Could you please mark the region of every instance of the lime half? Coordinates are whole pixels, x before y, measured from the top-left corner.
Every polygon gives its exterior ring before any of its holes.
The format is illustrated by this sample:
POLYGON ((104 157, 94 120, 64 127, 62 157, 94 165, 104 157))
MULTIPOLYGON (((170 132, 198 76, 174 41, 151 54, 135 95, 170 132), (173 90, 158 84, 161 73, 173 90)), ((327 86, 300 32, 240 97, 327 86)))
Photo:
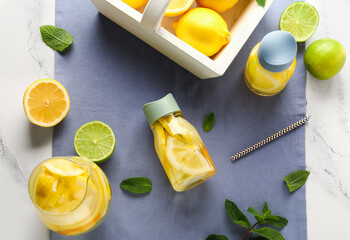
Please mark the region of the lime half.
POLYGON ((100 121, 93 121, 85 124, 79 128, 75 135, 74 140, 74 146, 76 151, 79 156, 86 158, 96 163, 101 163, 108 159, 112 154, 114 150, 116 142, 115 136, 111 128, 106 124, 100 121))
POLYGON ((280 29, 291 33, 295 38, 297 42, 304 42, 312 36, 316 30, 319 23, 319 16, 317 11, 314 6, 308 3, 302 2, 295 2, 288 6, 284 11, 281 16, 279 24, 280 29))

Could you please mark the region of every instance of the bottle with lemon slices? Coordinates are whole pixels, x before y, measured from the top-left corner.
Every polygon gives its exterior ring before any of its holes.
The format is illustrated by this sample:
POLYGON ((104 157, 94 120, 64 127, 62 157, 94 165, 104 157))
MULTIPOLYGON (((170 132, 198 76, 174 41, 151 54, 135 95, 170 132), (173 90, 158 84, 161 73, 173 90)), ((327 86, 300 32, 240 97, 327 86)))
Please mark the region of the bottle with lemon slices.
POLYGON ((87 232, 98 226, 104 219, 108 213, 111 197, 111 191, 109 183, 103 171, 94 163, 79 157, 55 157, 47 160, 39 164, 33 171, 29 180, 29 194, 40 218, 46 226, 52 230, 64 235, 75 235, 87 232))
POLYGON ((163 98, 159 100, 145 104, 143 108, 147 120, 151 127, 154 137, 154 143, 156 152, 175 191, 184 191, 196 186, 212 177, 215 172, 215 168, 209 155, 197 131, 183 116, 180 109, 175 100, 172 94, 168 94, 163 98))
POLYGON ((266 35, 261 42, 256 45, 251 52, 248 59, 245 70, 245 81, 250 90, 259 95, 264 96, 271 96, 278 93, 284 89, 294 72, 296 65, 297 44, 293 35, 285 31, 275 31, 266 35))

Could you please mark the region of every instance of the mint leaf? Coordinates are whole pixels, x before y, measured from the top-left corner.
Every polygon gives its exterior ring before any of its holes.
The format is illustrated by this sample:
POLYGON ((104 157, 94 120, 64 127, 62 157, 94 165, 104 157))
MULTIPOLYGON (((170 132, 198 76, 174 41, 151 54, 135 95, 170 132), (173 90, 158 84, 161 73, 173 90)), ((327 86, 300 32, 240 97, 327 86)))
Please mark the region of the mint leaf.
POLYGON ((265 216, 271 214, 271 210, 269 210, 268 206, 266 201, 265 201, 262 211, 262 216, 265 216))
POLYGON ((284 178, 284 180, 289 191, 291 192, 295 191, 304 185, 310 173, 311 172, 309 172, 305 170, 299 170, 291 173, 284 178))
POLYGON ((266 0, 256 0, 257 4, 262 7, 265 7, 266 0))
POLYGON ((225 201, 225 208, 230 217, 233 222, 242 226, 249 229, 251 228, 251 224, 247 217, 242 213, 236 205, 236 204, 227 199, 225 201))
POLYGON ((209 235, 206 239, 207 240, 228 240, 228 238, 224 235, 213 234, 209 235))
POLYGON ((249 213, 255 216, 260 216, 261 217, 260 213, 254 208, 253 207, 249 207, 247 211, 249 213))
POLYGON ((273 226, 278 228, 282 228, 286 226, 288 222, 288 220, 286 218, 274 215, 269 215, 265 217, 265 223, 266 223, 273 226))
POLYGON ((151 191, 152 189, 152 183, 150 180, 150 179, 143 177, 136 177, 134 178, 130 178, 125 180, 120 183, 120 187, 123 189, 127 190, 134 193, 147 193, 151 191))
POLYGON ((214 113, 211 113, 207 115, 203 123, 203 131, 208 132, 211 130, 215 122, 215 117, 214 113))
POLYGON ((256 220, 260 223, 264 223, 264 219, 256 209, 252 207, 249 207, 247 211, 249 213, 255 216, 256 220))
POLYGON ((268 227, 264 227, 264 228, 257 229, 253 229, 252 232, 256 233, 270 240, 285 240, 285 238, 276 230, 268 227))
POLYGON ((49 25, 44 25, 40 27, 40 30, 42 38, 46 45, 55 50, 62 52, 70 46, 73 42, 73 36, 63 29, 55 26, 49 25))

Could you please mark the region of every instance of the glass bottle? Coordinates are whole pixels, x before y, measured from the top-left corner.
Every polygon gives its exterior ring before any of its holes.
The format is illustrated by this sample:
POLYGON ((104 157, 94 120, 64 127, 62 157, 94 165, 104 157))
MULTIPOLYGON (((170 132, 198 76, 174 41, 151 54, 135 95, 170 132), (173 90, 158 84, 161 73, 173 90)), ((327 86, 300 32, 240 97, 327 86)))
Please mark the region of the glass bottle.
POLYGON ((276 94, 283 90, 294 72, 296 65, 297 44, 294 37, 290 33, 283 31, 275 31, 266 35, 261 42, 256 45, 252 50, 248 58, 245 70, 245 81, 249 89, 255 93, 262 96, 271 96, 276 94))
POLYGON ((50 229, 64 235, 75 235, 88 232, 102 223, 108 213, 111 199, 111 191, 109 183, 103 171, 94 163, 79 157, 55 157, 44 161, 37 166, 33 171, 29 179, 28 188, 31 199, 42 222, 50 229))
POLYGON ((212 177, 216 171, 211 159, 196 129, 185 119, 172 94, 168 94, 163 98, 159 100, 145 104, 143 109, 154 136, 154 143, 156 152, 174 190, 179 192, 184 191, 196 186, 212 177))

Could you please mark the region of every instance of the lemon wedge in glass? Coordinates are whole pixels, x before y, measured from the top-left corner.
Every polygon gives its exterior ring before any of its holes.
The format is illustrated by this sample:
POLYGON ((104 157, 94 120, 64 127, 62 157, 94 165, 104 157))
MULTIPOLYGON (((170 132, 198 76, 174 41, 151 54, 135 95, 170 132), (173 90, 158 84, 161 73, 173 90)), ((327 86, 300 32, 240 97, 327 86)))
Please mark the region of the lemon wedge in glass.
POLYGON ((48 162, 43 165, 45 169, 52 173, 53 174, 62 177, 70 177, 82 175, 84 173, 86 173, 86 170, 82 169, 81 167, 74 163, 69 161, 70 160, 63 160, 65 159, 59 160, 59 161, 55 159, 48 162))

